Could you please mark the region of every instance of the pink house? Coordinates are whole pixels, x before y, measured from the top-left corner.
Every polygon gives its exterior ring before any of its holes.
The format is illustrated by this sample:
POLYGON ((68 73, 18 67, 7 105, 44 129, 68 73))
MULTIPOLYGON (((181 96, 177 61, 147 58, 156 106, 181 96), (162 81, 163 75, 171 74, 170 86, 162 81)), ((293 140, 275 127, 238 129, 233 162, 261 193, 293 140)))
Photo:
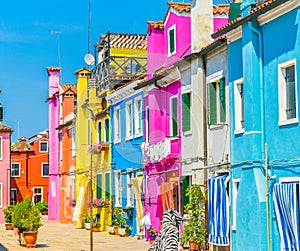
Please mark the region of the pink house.
POLYGON ((60 120, 60 112, 59 87, 59 83, 60 73, 61 69, 57 67, 47 67, 47 71, 49 78, 49 96, 47 100, 49 104, 49 184, 48 207, 48 220, 59 220, 60 210, 60 175, 59 177, 60 169, 60 157, 59 153, 60 149, 59 132, 56 128, 58 128, 60 120))
POLYGON ((148 81, 141 86, 149 85, 148 91, 148 95, 145 95, 145 128, 146 142, 144 150, 145 155, 144 159, 145 175, 145 213, 150 215, 152 227, 159 231, 163 212, 169 208, 174 208, 182 213, 180 180, 181 170, 181 87, 180 74, 174 63, 191 52, 190 13, 190 4, 169 2, 169 6, 163 22, 148 22, 148 81))
POLYGON ((0 147, 1 145, 0 154, 0 223, 4 223, 4 218, 3 209, 8 205, 6 204, 10 204, 10 152, 11 134, 13 130, 9 127, 2 124, 0 124, 0 147))

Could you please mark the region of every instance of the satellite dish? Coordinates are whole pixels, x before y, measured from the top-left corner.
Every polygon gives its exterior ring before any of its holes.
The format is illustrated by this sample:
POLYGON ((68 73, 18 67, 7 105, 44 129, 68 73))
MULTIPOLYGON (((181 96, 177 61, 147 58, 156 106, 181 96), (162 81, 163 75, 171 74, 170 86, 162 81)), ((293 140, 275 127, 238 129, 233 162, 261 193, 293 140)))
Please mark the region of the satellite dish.
POLYGON ((95 59, 93 55, 91 54, 86 54, 84 58, 85 61, 87 65, 91 66, 91 65, 95 63, 95 59))

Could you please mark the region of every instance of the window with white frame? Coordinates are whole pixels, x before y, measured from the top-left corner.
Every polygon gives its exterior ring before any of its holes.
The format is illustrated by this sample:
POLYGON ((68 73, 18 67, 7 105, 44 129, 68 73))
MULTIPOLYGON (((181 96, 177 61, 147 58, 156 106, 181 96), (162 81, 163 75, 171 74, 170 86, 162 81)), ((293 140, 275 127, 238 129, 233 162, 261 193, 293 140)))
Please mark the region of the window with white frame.
POLYGON ((18 163, 12 162, 11 165, 11 177, 20 177, 20 163, 18 163))
POLYGON ((292 60, 278 65, 278 81, 279 103, 279 125, 281 125, 298 122, 298 116, 297 93, 296 70, 296 60, 292 60))
POLYGON ((107 117, 104 121, 104 138, 105 142, 109 142, 109 120, 107 117))
POLYGON ((185 92, 187 93, 182 93, 182 132, 187 132, 191 131, 191 92, 185 92))
POLYGON ((39 151, 42 152, 48 152, 48 142, 46 141, 40 141, 39 144, 39 151))
POLYGON ((135 136, 143 135, 142 134, 142 102, 141 97, 139 97, 134 99, 134 119, 135 131, 134 129, 135 136))
POLYGON ((215 124, 224 123, 226 120, 226 97, 225 92, 226 94, 225 85, 225 78, 221 78, 213 82, 208 83, 208 124, 211 125, 215 124))
POLYGON ((15 188, 11 188, 10 193, 10 204, 15 204, 17 200, 17 189, 15 188))
POLYGON ((34 187, 32 188, 33 192, 33 195, 32 200, 35 205, 38 202, 43 201, 43 187, 34 187))
POLYGON ((127 174, 127 202, 126 207, 132 207, 134 206, 133 197, 132 179, 132 174, 134 173, 130 172, 128 173, 127 174))
POLYGON ((102 123, 103 122, 99 121, 97 123, 97 131, 98 141, 101 142, 102 140, 102 123))
POLYGON ((149 106, 147 106, 145 112, 145 121, 146 119, 145 123, 146 121, 145 125, 146 129, 145 127, 146 138, 147 139, 145 139, 148 144, 149 142, 149 129, 150 125, 149 116, 149 106))
POLYGON ((171 26, 168 30, 168 56, 171 56, 175 54, 176 52, 176 25, 171 26))
POLYGON ((232 190, 232 198, 233 196, 232 203, 232 230, 235 230, 236 228, 236 207, 237 209, 236 203, 238 191, 240 179, 233 179, 232 190))
POLYGON ((243 79, 239 79, 239 80, 234 81, 234 101, 235 121, 235 133, 240 133, 244 131, 244 92, 243 79))
POLYGON ((1 181, 0 184, 0 207, 3 207, 3 186, 1 181))
POLYGON ((133 135, 133 127, 132 122, 133 124, 132 107, 132 102, 130 101, 128 102, 126 102, 126 139, 132 139, 133 135))
POLYGON ((121 139, 121 135, 120 118, 120 107, 116 107, 114 110, 114 143, 119 143, 121 139))
POLYGON ((121 176, 121 172, 119 171, 115 171, 115 207, 121 207, 122 205, 122 191, 121 187, 122 183, 121 176))
POLYGON ((42 177, 49 177, 49 164, 47 163, 43 163, 41 164, 42 166, 42 177))
POLYGON ((177 95, 175 95, 170 98, 170 136, 178 136, 178 109, 177 104, 178 106, 178 100, 177 95))
POLYGON ((2 160, 3 156, 3 139, 1 135, 0 137, 0 160, 2 160))

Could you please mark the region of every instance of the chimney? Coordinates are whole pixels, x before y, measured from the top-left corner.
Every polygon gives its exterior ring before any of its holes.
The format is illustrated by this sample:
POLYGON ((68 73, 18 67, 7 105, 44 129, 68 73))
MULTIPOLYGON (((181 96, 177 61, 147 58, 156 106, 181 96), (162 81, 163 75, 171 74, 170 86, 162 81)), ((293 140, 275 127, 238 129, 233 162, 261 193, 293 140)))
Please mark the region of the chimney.
POLYGON ((59 81, 61 69, 60 67, 48 67, 46 68, 49 78, 49 97, 53 96, 53 95, 59 91, 59 81))
POLYGON ((27 141, 26 137, 22 136, 24 137, 19 138, 20 144, 20 151, 24 151, 26 142, 27 141))

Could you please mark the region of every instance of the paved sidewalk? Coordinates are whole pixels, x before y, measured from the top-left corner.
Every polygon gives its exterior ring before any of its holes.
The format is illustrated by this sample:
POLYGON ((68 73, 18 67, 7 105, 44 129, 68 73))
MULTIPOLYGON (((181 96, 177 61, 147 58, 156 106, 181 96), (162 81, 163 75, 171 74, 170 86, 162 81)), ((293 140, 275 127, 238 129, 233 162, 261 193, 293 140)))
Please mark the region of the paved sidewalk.
MULTIPOLYGON (((90 232, 84 229, 80 229, 73 224, 61 224, 58 222, 49 221, 43 217, 43 226, 39 229, 39 233, 36 248, 36 250, 59 251, 70 251, 68 250, 86 251, 90 251, 90 232)), ((147 251, 150 246, 146 240, 138 240, 137 237, 122 237, 108 234, 107 232, 93 232, 93 251, 147 251)), ((5 230, 4 224, 0 224, 0 251, 12 250, 13 251, 21 251, 28 250, 26 247, 20 246, 16 236, 12 230, 5 230)))

